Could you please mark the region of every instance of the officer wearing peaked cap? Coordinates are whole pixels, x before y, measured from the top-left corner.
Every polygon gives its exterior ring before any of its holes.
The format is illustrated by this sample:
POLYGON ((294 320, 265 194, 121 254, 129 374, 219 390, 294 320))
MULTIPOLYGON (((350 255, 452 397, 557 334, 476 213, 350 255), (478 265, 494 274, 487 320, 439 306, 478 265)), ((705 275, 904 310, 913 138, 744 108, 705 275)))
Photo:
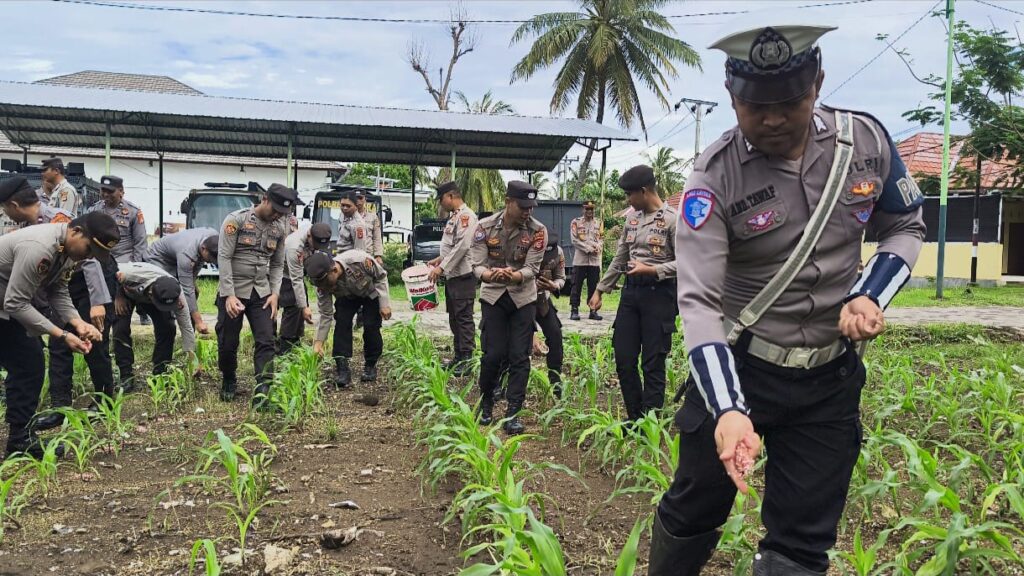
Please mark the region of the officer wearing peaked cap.
MULTIPOLYGON (((570 226, 571 238, 573 249, 573 283, 570 298, 571 313, 570 320, 580 320, 578 312, 584 281, 587 285, 587 301, 593 296, 600 277, 603 248, 602 237, 602 224, 595 216, 595 204, 589 200, 583 203, 583 214, 572 221, 570 226)), ((589 316, 590 320, 602 320, 597 311, 591 310, 589 316)))
POLYGON ((680 430, 679 460, 674 482, 658 504, 650 553, 651 576, 697 575, 720 539, 717 530, 727 519, 737 489, 746 490, 744 475, 757 459, 761 438, 769 445, 762 509, 766 534, 754 559, 754 575, 824 576, 860 447, 859 399, 866 373, 852 342, 872 338, 884 329, 883 311, 909 276, 924 238, 920 194, 883 126, 869 115, 814 106, 823 81, 821 49, 814 42, 831 27, 792 25, 761 13, 758 25, 741 28, 711 45, 727 53, 726 82, 739 123, 701 153, 684 191, 675 241, 679 279, 678 301, 690 363, 690 377, 676 422, 680 430), (857 279, 861 243, 866 226, 877 231, 878 250, 857 279))
POLYGON ((65 179, 65 167, 62 159, 54 157, 42 161, 42 170, 41 174, 43 185, 43 189, 48 191, 46 196, 48 204, 54 208, 64 210, 73 216, 77 216, 83 208, 81 194, 65 179))
POLYGON ((279 305, 283 309, 279 335, 278 349, 281 353, 285 353, 300 342, 304 331, 304 323, 312 324, 312 312, 306 291, 303 268, 304 261, 316 251, 329 252, 332 233, 331 226, 323 221, 310 225, 302 225, 285 239, 285 254, 286 276, 282 281, 279 305))
POLYGON ((487 344, 484 348, 480 371, 480 422, 486 425, 492 421, 493 393, 501 374, 503 364, 507 363, 509 371, 505 431, 510 434, 521 434, 525 429, 517 415, 524 403, 530 367, 529 357, 534 325, 537 294, 537 278, 547 243, 547 228, 531 215, 537 204, 537 189, 524 181, 510 181, 507 186, 505 209, 480 221, 474 233, 470 256, 475 276, 482 281, 480 296, 482 310, 481 333, 486 334, 487 344))
POLYGON ((221 400, 230 401, 235 397, 237 382, 237 356, 243 316, 247 318, 254 337, 254 372, 257 382, 252 403, 258 407, 264 406, 273 376, 273 361, 275 350, 273 319, 276 313, 285 266, 285 238, 288 233, 287 217, 300 202, 295 190, 276 183, 270 186, 258 205, 230 213, 223 222, 218 247, 219 282, 217 303, 218 317, 215 329, 218 340, 218 362, 222 377, 221 400))
POLYGON ((675 330, 676 264, 672 240, 676 224, 676 213, 663 203, 657 192, 655 174, 650 166, 638 165, 621 174, 618 185, 626 192, 628 204, 635 210, 628 215, 611 264, 589 302, 590 309, 597 311, 601 308, 603 294, 614 290, 619 276, 626 275, 621 301, 614 324, 613 341, 617 373, 628 419, 634 421, 643 417, 645 413, 663 407, 666 379, 665 364, 675 330), (637 370, 638 358, 643 369, 643 380, 637 370))

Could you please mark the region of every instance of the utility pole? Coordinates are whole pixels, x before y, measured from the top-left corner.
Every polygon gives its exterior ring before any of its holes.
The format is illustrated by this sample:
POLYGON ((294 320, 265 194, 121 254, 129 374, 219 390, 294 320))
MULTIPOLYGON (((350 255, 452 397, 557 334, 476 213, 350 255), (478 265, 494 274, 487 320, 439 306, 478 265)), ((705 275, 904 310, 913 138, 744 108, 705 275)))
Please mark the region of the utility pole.
POLYGON ((947 36, 947 52, 944 107, 944 123, 941 186, 940 193, 938 235, 938 248, 936 282, 936 299, 943 299, 943 293, 947 217, 947 204, 950 175, 950 140, 952 75, 954 47, 954 0, 946 0, 947 36))
POLYGON ((718 105, 716 102, 687 98, 682 98, 674 105, 674 110, 678 110, 682 104, 690 104, 690 111, 694 114, 696 122, 695 137, 695 143, 693 161, 696 162, 701 150, 701 136, 702 122, 705 115, 710 113, 718 105))
POLYGON ((571 164, 580 162, 579 156, 573 157, 563 157, 559 162, 559 199, 564 200, 565 198, 565 187, 567 182, 568 166, 571 164))
POLYGON ((979 152, 975 151, 977 155, 976 166, 976 175, 975 192, 973 204, 972 246, 970 281, 972 286, 977 284, 978 248, 980 230, 979 207, 981 191, 982 169, 982 157, 979 152))

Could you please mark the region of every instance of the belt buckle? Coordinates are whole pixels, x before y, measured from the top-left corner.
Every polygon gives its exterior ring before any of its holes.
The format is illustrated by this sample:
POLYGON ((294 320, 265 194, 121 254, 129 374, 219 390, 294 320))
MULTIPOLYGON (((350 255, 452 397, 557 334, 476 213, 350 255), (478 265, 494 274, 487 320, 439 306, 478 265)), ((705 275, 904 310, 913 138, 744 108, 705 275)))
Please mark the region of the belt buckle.
POLYGON ((789 367, 805 369, 806 370, 811 368, 811 364, 816 351, 808 348, 796 348, 790 350, 786 356, 786 365, 789 367))

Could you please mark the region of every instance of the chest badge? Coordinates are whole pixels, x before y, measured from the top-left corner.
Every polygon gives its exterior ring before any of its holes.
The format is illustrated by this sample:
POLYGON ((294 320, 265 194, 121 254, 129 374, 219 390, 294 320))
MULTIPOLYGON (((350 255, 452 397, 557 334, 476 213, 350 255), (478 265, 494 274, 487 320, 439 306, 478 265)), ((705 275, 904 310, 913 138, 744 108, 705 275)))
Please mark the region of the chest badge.
POLYGON ((490 237, 492 238, 488 238, 486 243, 488 246, 495 247, 499 246, 501 242, 500 238, 494 237, 490 237))
POLYGON ((851 193, 861 196, 870 196, 875 192, 876 186, 875 182, 871 181, 861 181, 853 186, 851 189, 851 193))
POLYGON ((771 227, 776 221, 776 210, 767 210, 756 215, 747 220, 747 225, 751 231, 756 232, 765 230, 771 227))
POLYGON ((866 208, 853 211, 852 214, 856 220, 862 224, 866 224, 870 218, 873 211, 873 206, 871 206, 866 208))

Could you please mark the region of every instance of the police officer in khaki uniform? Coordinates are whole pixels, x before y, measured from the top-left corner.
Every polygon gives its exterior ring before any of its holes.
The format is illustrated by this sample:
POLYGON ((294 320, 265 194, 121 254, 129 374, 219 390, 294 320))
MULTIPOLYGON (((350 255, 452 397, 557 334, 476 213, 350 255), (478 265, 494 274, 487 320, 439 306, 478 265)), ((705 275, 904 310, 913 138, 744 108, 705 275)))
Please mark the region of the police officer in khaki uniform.
MULTIPOLYGON (((91 258, 82 261, 74 267, 69 284, 69 291, 73 304, 81 317, 90 319, 91 323, 101 332, 103 338, 95 344, 85 357, 96 392, 113 395, 114 380, 109 353, 109 326, 105 320, 110 313, 111 290, 105 270, 97 260, 91 258)), ((6 215, 23 228, 37 224, 68 223, 73 219, 67 211, 45 204, 24 177, 17 176, 0 183, 0 199, 6 215)), ((71 351, 62 341, 54 340, 49 343, 50 363, 49 367, 51 408, 68 407, 72 405, 73 356, 71 351)), ((65 421, 62 414, 52 411, 38 417, 32 426, 37 430, 46 430, 60 425, 65 421)), ((49 308, 44 294, 38 294, 34 306, 48 314, 49 308)), ((113 268, 108 266, 111 275, 113 268)))
POLYGON ((384 248, 382 236, 382 221, 378 212, 369 212, 366 208, 366 193, 358 189, 355 193, 357 211, 362 218, 365 226, 368 241, 366 250, 379 264, 383 265, 384 248))
POLYGON ((182 231, 160 238, 150 245, 145 257, 145 261, 157 265, 170 274, 179 282, 185 296, 195 331, 201 334, 209 334, 209 329, 198 308, 198 290, 196 286, 196 280, 204 264, 217 262, 219 239, 219 232, 212 228, 195 228, 182 231))
POLYGON ((286 353, 300 342, 304 331, 304 323, 313 324, 312 311, 308 303, 303 267, 304 261, 316 251, 328 252, 332 233, 329 223, 320 223, 301 226, 285 239, 285 260, 287 275, 282 281, 279 304, 283 312, 279 332, 279 353, 286 353))
POLYGON ((65 179, 65 168, 62 158, 56 158, 43 159, 41 176, 44 190, 48 190, 47 203, 54 208, 64 210, 73 216, 77 216, 82 209, 82 197, 74 187, 65 179))
POLYGON ((475 347, 474 301, 477 288, 477 279, 474 275, 470 254, 473 233, 477 229, 478 219, 473 210, 463 201, 461 193, 455 182, 446 182, 435 190, 442 209, 451 213, 443 233, 439 256, 427 263, 433 267, 429 278, 435 283, 443 276, 445 280, 445 303, 453 338, 454 357, 446 364, 446 368, 452 368, 454 375, 461 377, 468 374, 475 347))
POLYGON ((336 245, 335 253, 339 254, 351 249, 369 251, 370 242, 365 223, 356 206, 357 199, 355 191, 347 190, 342 192, 339 201, 342 217, 339 222, 338 231, 339 238, 336 245))
MULTIPOLYGON (((574 219, 570 226, 572 244, 574 249, 573 254, 573 284, 570 296, 571 320, 580 320, 579 312, 583 283, 587 282, 587 302, 592 298, 599 281, 603 249, 601 223, 594 216, 596 207, 592 201, 588 200, 583 203, 583 215, 574 219)), ((603 320, 596 310, 591 309, 588 318, 592 320, 603 320)))
POLYGON ((119 231, 111 218, 102 214, 87 214, 64 224, 44 224, 32 226, 0 237, 0 293, 3 299, 3 308, 0 312, 0 364, 6 371, 7 404, 6 417, 9 428, 6 456, 19 452, 26 452, 38 458, 42 456, 42 448, 29 424, 37 407, 44 378, 44 358, 40 336, 49 335, 52 340, 62 340, 73 350, 84 354, 90 351, 92 344, 103 337, 95 327, 81 319, 72 304, 67 288, 67 282, 75 263, 90 257, 108 258, 110 249, 117 245, 119 231), (46 295, 56 325, 32 304, 40 291, 46 295), (63 326, 71 327, 75 334, 67 332, 63 326))
POLYGON ((564 252, 560 246, 557 233, 550 232, 537 279, 536 323, 543 335, 548 350, 545 357, 549 381, 557 397, 561 398, 561 373, 564 357, 562 326, 551 298, 556 297, 563 288, 566 280, 564 252))
POLYGON ((675 417, 681 431, 678 467, 673 484, 658 504, 650 556, 651 576, 697 575, 719 541, 718 528, 727 520, 737 489, 746 491, 745 474, 757 459, 762 435, 768 448, 761 516, 767 531, 754 560, 754 575, 824 576, 852 473, 860 451, 859 399, 866 372, 851 342, 873 337, 884 329, 883 310, 909 276, 922 243, 921 196, 884 127, 869 115, 814 107, 824 78, 817 39, 832 27, 791 25, 767 14, 756 27, 744 27, 711 45, 727 53, 726 78, 739 124, 702 152, 686 185, 675 242, 679 277, 678 301, 691 368, 684 404, 675 417), (857 280, 863 233, 869 225, 878 233, 878 251, 857 280))
POLYGON ((314 352, 323 355, 323 345, 330 331, 332 321, 336 323, 333 344, 332 355, 336 363, 336 386, 340 388, 346 387, 352 382, 349 362, 353 352, 352 338, 353 318, 357 311, 362 310, 366 312, 363 329, 364 351, 364 368, 360 381, 371 382, 376 381, 377 373, 376 364, 383 352, 383 340, 381 334, 382 320, 390 319, 391 312, 387 274, 383 267, 362 250, 349 250, 332 258, 324 252, 315 252, 305 262, 305 271, 318 289, 317 293, 320 316, 314 343, 314 352))
POLYGON ((295 190, 276 183, 269 187, 260 204, 230 213, 224 220, 218 247, 219 282, 217 303, 218 317, 215 329, 218 339, 218 362, 222 377, 221 400, 228 401, 234 400, 237 384, 237 356, 243 316, 247 318, 254 337, 254 372, 257 383, 253 396, 253 404, 258 407, 264 406, 273 375, 274 341, 273 319, 276 313, 285 264, 285 239, 288 233, 287 216, 300 201, 295 190))
POLYGON ((536 280, 547 243, 547 232, 544 225, 532 217, 533 208, 537 206, 537 189, 530 184, 522 181, 510 181, 507 186, 506 205, 503 210, 480 221, 474 233, 470 256, 475 276, 482 282, 480 294, 482 311, 481 330, 488 337, 480 370, 480 422, 486 425, 492 421, 493 395, 505 361, 509 366, 507 419, 503 427, 508 434, 521 434, 525 429, 517 415, 524 403, 530 367, 530 349, 536 312, 537 284, 536 280))
POLYGON ((631 168, 621 175, 618 184, 626 194, 628 204, 634 209, 628 216, 612 262, 588 304, 592 310, 600 310, 602 303, 602 294, 613 291, 621 274, 627 275, 614 324, 613 339, 617 372, 628 419, 639 420, 646 412, 663 406, 666 380, 665 363, 675 329, 676 262, 672 239, 676 229, 676 213, 663 203, 657 192, 653 169, 645 164, 631 168), (637 368, 638 356, 641 360, 643 375, 642 383, 637 368))

